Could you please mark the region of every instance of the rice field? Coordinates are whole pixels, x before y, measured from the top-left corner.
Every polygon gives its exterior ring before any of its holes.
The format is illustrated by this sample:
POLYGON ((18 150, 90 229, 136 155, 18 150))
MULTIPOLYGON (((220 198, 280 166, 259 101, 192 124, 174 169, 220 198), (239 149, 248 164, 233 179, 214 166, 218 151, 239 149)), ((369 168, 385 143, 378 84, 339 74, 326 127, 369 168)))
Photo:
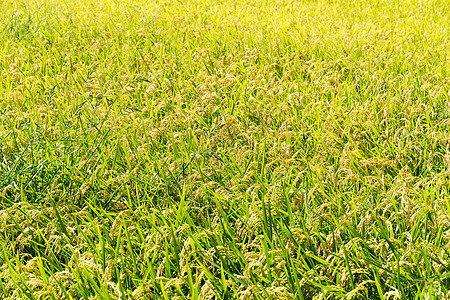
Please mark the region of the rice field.
POLYGON ((123 0, 29 0, 23 1, 3 0, 0 9, 0 299, 165 299, 450 299, 450 61, 450 2, 443 0, 327 0, 123 0))

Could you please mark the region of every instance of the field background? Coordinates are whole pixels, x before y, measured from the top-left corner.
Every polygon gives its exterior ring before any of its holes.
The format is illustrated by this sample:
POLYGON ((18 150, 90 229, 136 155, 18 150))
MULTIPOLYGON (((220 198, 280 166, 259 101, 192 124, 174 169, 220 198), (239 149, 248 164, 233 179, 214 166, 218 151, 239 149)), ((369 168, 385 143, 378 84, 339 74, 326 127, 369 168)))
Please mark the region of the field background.
POLYGON ((251 0, 113 1, 5 1, 0 1, 0 299, 441 299, 450 296, 450 240, 449 59, 450 2, 444 1, 262 1, 251 0))

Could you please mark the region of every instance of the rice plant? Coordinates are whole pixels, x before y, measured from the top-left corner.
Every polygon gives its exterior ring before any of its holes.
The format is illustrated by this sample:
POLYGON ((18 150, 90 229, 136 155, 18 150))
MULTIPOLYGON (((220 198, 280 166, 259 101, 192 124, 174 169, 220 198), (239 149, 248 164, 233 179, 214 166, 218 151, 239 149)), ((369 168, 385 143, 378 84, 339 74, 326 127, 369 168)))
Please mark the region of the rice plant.
POLYGON ((449 93, 450 3, 444 0, 307 1, 285 0, 127 0, 123 1, 63 0, 0 1, 0 299, 337 299, 447 299, 450 295, 450 128, 449 93))

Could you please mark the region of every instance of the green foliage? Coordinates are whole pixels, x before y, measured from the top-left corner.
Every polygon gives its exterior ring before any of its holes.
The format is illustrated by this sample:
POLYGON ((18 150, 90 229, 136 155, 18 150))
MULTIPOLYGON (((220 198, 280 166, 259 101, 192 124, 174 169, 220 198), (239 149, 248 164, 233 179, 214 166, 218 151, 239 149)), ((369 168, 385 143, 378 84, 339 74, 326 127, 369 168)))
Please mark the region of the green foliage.
POLYGON ((447 1, 246 1, 189 0, 185 1, 22 1, 0 1, 0 280, 0 299, 435 299, 449 297, 450 194, 449 147, 449 14, 447 1))

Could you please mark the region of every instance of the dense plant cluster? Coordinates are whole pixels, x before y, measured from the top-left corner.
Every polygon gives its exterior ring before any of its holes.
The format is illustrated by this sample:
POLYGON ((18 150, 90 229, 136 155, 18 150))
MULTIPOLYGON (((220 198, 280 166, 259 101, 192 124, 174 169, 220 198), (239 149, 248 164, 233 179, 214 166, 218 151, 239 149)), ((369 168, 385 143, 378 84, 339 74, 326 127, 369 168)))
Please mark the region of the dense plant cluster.
POLYGON ((5 1, 0 5, 0 299, 431 299, 449 297, 450 202, 449 99, 449 13, 444 1, 300 1, 229 0, 143 1, 5 1))

